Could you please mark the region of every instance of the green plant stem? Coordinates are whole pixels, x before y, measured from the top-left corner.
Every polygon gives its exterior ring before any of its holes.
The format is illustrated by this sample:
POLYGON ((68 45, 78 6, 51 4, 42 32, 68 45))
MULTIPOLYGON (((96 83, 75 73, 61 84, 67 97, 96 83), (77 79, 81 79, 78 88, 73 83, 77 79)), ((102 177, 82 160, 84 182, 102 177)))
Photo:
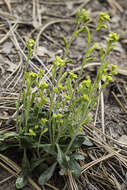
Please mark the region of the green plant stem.
MULTIPOLYGON (((77 24, 76 27, 73 33, 69 42, 68 47, 64 54, 63 59, 64 60, 67 58, 69 51, 70 48, 74 39, 75 39, 74 34, 77 30, 79 26, 77 24)), ((64 66, 60 68, 59 76, 57 81, 59 81, 59 80, 61 77, 65 67, 64 66)))
POLYGON ((75 135, 71 140, 71 142, 69 144, 65 153, 67 155, 74 141, 76 137, 75 135))
MULTIPOLYGON (((21 99, 21 96, 23 91, 23 87, 25 83, 25 78, 23 74, 23 80, 22 79, 21 88, 20 88, 21 89, 19 94, 19 98, 18 98, 18 108, 17 108, 17 115, 16 115, 16 127, 18 127, 17 129, 17 131, 20 130, 20 127, 21 127, 21 121, 20 122, 18 121, 19 109, 21 107, 19 106, 20 105, 20 99, 21 99), (19 122, 19 125, 18 125, 19 122), (18 127, 19 126, 19 127, 18 127)), ((24 75, 26 71, 27 72, 28 69, 28 64, 30 59, 30 55, 28 55, 28 58, 25 65, 24 75)), ((23 108, 24 108, 24 104, 23 104, 23 108)))

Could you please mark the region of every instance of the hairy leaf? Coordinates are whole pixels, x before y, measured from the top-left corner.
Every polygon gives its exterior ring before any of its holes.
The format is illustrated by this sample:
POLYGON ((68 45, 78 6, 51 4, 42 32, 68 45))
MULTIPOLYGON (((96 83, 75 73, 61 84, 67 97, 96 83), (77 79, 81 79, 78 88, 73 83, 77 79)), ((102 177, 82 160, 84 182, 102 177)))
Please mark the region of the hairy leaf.
POLYGON ((84 156, 79 153, 75 152, 77 153, 74 153, 71 155, 71 159, 80 160, 84 160, 85 159, 84 156))
POLYGON ((58 152, 57 156, 57 160, 60 166, 65 169, 68 169, 70 167, 68 165, 69 157, 64 154, 60 148, 58 144, 56 144, 58 152))
POLYGON ((27 184, 27 180, 23 177, 25 176, 19 176, 16 181, 16 188, 19 189, 20 189, 26 186, 27 184))
POLYGON ((91 140, 87 137, 85 137, 85 139, 83 143, 83 145, 89 146, 93 146, 93 144, 91 140))
POLYGON ((52 176, 56 167, 57 162, 56 164, 56 162, 45 171, 41 174, 38 180, 38 183, 43 186, 52 176))
POLYGON ((80 176, 81 172, 81 168, 79 164, 76 160, 71 160, 69 165, 71 170, 72 170, 72 173, 75 178, 78 178, 80 176))
POLYGON ((37 143, 32 146, 34 148, 40 147, 38 148, 43 148, 44 151, 52 155, 56 155, 55 148, 52 144, 39 144, 37 143))

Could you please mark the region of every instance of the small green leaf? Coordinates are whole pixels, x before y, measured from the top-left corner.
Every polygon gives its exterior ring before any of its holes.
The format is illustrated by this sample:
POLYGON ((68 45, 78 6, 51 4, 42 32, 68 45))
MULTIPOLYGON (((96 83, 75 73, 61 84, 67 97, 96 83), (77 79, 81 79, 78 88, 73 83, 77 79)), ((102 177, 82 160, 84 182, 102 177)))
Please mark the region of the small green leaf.
POLYGON ((16 181, 16 188, 19 189, 20 189, 26 186, 27 184, 27 180, 23 177, 25 176, 19 176, 16 181))
POLYGON ((56 167, 57 162, 56 164, 56 162, 45 171, 41 174, 38 180, 38 183, 43 186, 52 176, 56 167))
POLYGON ((51 144, 40 144, 36 143, 31 147, 35 148, 39 147, 37 148, 43 148, 44 151, 52 155, 56 155, 55 149, 53 145, 51 144))
POLYGON ((85 159, 84 156, 79 153, 75 152, 77 153, 74 153, 71 155, 71 159, 80 160, 84 160, 85 159))
POLYGON ((66 81, 67 90, 70 97, 72 97, 73 93, 72 81, 69 77, 66 81))
POLYGON ((62 168, 67 169, 69 168, 68 163, 70 158, 63 153, 58 144, 56 144, 58 152, 57 156, 57 160, 59 164, 62 168))
POLYGON ((50 153, 48 154, 56 155, 56 153, 53 145, 51 144, 44 144, 43 148, 45 152, 50 153))
POLYGON ((73 35, 73 39, 77 37, 80 33, 85 32, 86 32, 86 27, 83 27, 75 31, 73 35))
POLYGON ((89 48, 86 55, 87 58, 90 57, 94 50, 100 48, 99 43, 95 43, 92 45, 93 46, 89 48))
POLYGON ((89 45, 91 42, 91 38, 89 29, 86 25, 85 30, 87 34, 87 39, 89 45))
POLYGON ((85 139, 83 143, 83 145, 89 146, 93 146, 93 143, 87 138, 89 137, 85 137, 85 139))
POLYGON ((29 160, 27 156, 27 151, 28 150, 24 149, 24 153, 22 161, 22 165, 23 171, 24 176, 28 176, 30 174, 31 170, 29 160))
POLYGON ((102 62, 103 60, 105 55, 105 51, 103 47, 101 47, 100 50, 100 56, 102 62))
POLYGON ((47 159, 43 158, 44 159, 40 158, 42 159, 33 159, 31 162, 31 172, 33 170, 45 161, 47 159))
POLYGON ((64 43, 64 45, 67 52, 69 45, 69 44, 67 39, 63 34, 62 37, 61 37, 64 43))
POLYGON ((83 137, 85 136, 77 136, 72 145, 72 149, 73 147, 74 149, 77 148, 81 147, 81 146, 83 143, 85 138, 83 137))
POLYGON ((31 129, 29 129, 29 131, 28 135, 32 136, 36 136, 36 133, 31 129))
POLYGON ((66 77, 67 76, 67 72, 64 72, 63 74, 58 81, 58 83, 62 82, 66 77))
POLYGON ((63 163, 64 155, 60 148, 58 144, 56 144, 58 152, 57 156, 57 160, 61 167, 62 165, 63 167, 63 163))
POLYGON ((18 137, 19 135, 15 132, 7 132, 9 133, 5 133, 3 136, 4 139, 11 137, 18 137))
POLYGON ((81 168, 77 161, 75 160, 71 160, 69 165, 71 170, 72 170, 72 175, 76 178, 78 178, 80 176, 81 172, 81 168))
POLYGON ((3 151, 10 148, 14 147, 18 147, 18 144, 10 144, 7 142, 0 142, 0 151, 3 151))

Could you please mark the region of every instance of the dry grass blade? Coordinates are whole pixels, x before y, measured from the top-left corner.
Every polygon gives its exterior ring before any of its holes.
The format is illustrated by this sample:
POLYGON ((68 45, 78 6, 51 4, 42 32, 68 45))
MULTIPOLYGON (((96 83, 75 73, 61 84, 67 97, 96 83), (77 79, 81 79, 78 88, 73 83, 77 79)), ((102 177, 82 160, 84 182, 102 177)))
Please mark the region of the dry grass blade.
MULTIPOLYGON (((11 0, 11 4, 14 3, 22 3, 22 0, 11 0)), ((0 1, 0 5, 3 5, 5 3, 2 1, 0 1)))
POLYGON ((11 4, 10 0, 4 0, 6 5, 7 5, 9 12, 11 12, 12 8, 11 9, 11 4))
POLYGON ((9 118, 10 117, 0 116, 0 120, 8 120, 9 118))
POLYGON ((0 11, 0 16, 6 19, 14 20, 18 20, 17 19, 16 17, 4 12, 0 11))
POLYGON ((122 67, 118 66, 117 70, 116 68, 116 72, 117 72, 122 75, 125 76, 127 76, 127 68, 126 67, 122 67))
POLYGON ((83 173, 91 167, 101 162, 114 156, 115 156, 115 153, 111 153, 98 159, 89 163, 84 165, 82 168, 82 172, 80 173, 83 173))
POLYGON ((112 93, 115 99, 125 114, 127 115, 127 111, 119 99, 115 94, 113 91, 112 93))
POLYGON ((21 170, 16 163, 11 160, 7 157, 1 154, 0 155, 0 159, 7 165, 11 168, 18 173, 22 172, 21 171, 21 170))
MULTIPOLYGON (((17 177, 18 177, 21 172, 21 168, 14 162, 5 156, 1 154, 0 155, 0 159, 5 163, 4 165, 1 161, 0 163, 1 167, 3 167, 5 169, 14 176, 17 177)), ((28 178, 28 182, 37 190, 43 190, 30 178, 28 178)))
MULTIPOLYGON (((67 0, 69 1, 62 0, 64 1, 43 1, 39 2, 42 4, 53 5, 63 5, 67 3, 72 2, 72 0, 67 0)), ((73 0, 73 4, 79 4, 84 2, 84 0, 80 0, 76 1, 78 0, 73 0)))
POLYGON ((99 137, 99 135, 102 136, 104 135, 107 139, 116 144, 122 146, 127 147, 127 144, 122 143, 114 139, 109 135, 103 134, 103 132, 97 128, 95 127, 93 126, 95 125, 88 125, 90 126, 85 126, 85 128, 88 132, 89 136, 90 134, 89 138, 93 141, 99 145, 103 146, 103 142, 102 144, 103 141, 100 141, 102 140, 101 137, 99 142, 97 139, 96 141, 96 133, 99 137), (94 136, 92 139, 91 135, 93 135, 94 132, 94 136))
MULTIPOLYGON (((15 40, 15 45, 17 48, 17 49, 21 54, 22 55, 24 56, 27 61, 27 57, 20 46, 15 34, 12 26, 9 20, 7 18, 6 20, 9 26, 11 33, 13 37, 14 42, 15 40)), ((40 69, 31 61, 29 61, 30 65, 35 71, 36 72, 40 69)))
MULTIPOLYGON (((0 129, 0 134, 4 134, 9 131, 13 129, 15 129, 15 127, 7 127, 9 128, 0 129)), ((0 119, 1 119, 1 118, 0 117, 0 119)))
MULTIPOLYGON (((4 82, 3 85, 5 85, 6 83, 7 87, 5 88, 8 89, 11 85, 12 87, 12 91, 16 85, 17 85, 23 74, 22 68, 23 62, 23 58, 20 52, 19 51, 17 52, 19 55, 19 60, 20 58, 19 63, 15 68, 14 71, 10 74, 4 82), (7 84, 7 82, 10 81, 8 85, 7 84), (15 73, 15 77, 14 75, 15 73)), ((16 49, 17 50, 18 50, 18 46, 13 39, 11 39, 16 49)))
MULTIPOLYGON (((122 67, 118 66, 116 70, 117 73, 123 75, 123 76, 127 76, 127 71, 126 67, 122 67)), ((83 69, 96 66, 100 66, 102 64, 99 62, 94 62, 92 63, 87 64, 83 67, 85 68, 83 69)), ((71 72, 78 72, 81 68, 81 66, 78 67, 73 69, 71 72)), ((110 68, 109 69, 110 71, 110 68)))
POLYGON ((1 162, 0 163, 1 168, 2 167, 6 170, 11 174, 16 177, 18 177, 17 173, 15 172, 11 169, 1 162))
POLYGON ((116 170, 109 162, 108 164, 109 166, 114 172, 123 182, 123 183, 127 185, 127 183, 122 177, 116 170))
POLYGON ((12 175, 0 181, 0 185, 6 182, 14 177, 14 175, 12 175))
POLYGON ((28 180, 31 185, 37 190, 44 190, 43 187, 41 189, 29 176, 28 180))
POLYGON ((105 134, 105 130, 104 119, 104 99, 103 92, 102 90, 100 97, 101 95, 101 116, 102 122, 101 120, 102 124, 102 129, 104 134, 105 134))
MULTIPOLYGON (((47 75, 49 74, 50 77, 50 71, 45 65, 41 59, 34 53, 33 54, 34 58, 37 60, 44 69, 46 72, 46 74, 44 76, 45 80, 50 82, 51 85, 52 83, 47 75)), ((23 44, 25 47, 26 45, 26 43, 25 42, 17 32, 15 32, 16 34, 19 38, 23 44)))
POLYGON ((0 105, 0 109, 9 110, 15 110, 17 109, 13 107, 1 106, 0 105))
POLYGON ((59 190, 59 189, 50 184, 46 183, 45 185, 49 187, 54 190, 59 190))
POLYGON ((41 26, 41 17, 40 13, 39 4, 38 0, 34 0, 32 1, 33 3, 33 15, 32 13, 33 19, 33 25, 35 28, 39 28, 37 27, 41 26))
POLYGON ((121 190, 121 186, 119 182, 118 181, 115 176, 111 176, 111 177, 115 183, 115 184, 117 188, 117 190, 121 190))
MULTIPOLYGON (((18 99, 18 94, 14 93, 13 95, 13 93, 7 94, 3 92, 2 91, 2 95, 0 98, 0 102, 1 100, 0 105, 0 111, 1 109, 0 119, 4 122, 3 120, 7 120, 6 123, 10 122, 9 121, 9 118, 12 116, 9 116, 9 115, 14 113, 16 109, 15 104, 18 99), (5 94, 5 97, 2 96, 4 96, 5 94)), ((1 127, 0 133, 3 134, 3 133, 8 131, 16 127, 10 127, 9 129, 9 127, 6 129, 5 125, 3 130, 1 127)))
POLYGON ((81 2, 83 3, 70 14, 68 16, 70 17, 75 15, 79 9, 80 9, 86 6, 90 0, 86 0, 81 2))
POLYGON ((68 171, 68 175, 67 173, 68 176, 70 189, 73 190, 79 190, 75 180, 72 175, 72 171, 68 171))
POLYGON ((0 41, 0 45, 1 44, 10 37, 11 31, 12 30, 14 30, 17 24, 16 22, 12 27, 7 33, 0 41))
POLYGON ((11 97, 7 96, 9 97, 0 97, 0 99, 3 103, 4 100, 10 100, 8 101, 13 100, 17 100, 17 97, 11 97))
MULTIPOLYGON (((21 66, 22 65, 22 59, 21 61, 13 73, 16 73, 16 75, 14 76, 14 78, 11 80, 11 82, 8 84, 8 86, 7 86, 7 90, 8 88, 11 87, 11 90, 13 90, 20 80, 22 80, 22 76, 23 76, 23 70, 21 66), (17 73, 16 72, 17 72, 17 73)), ((8 81, 10 77, 14 75, 11 74, 11 76, 9 76, 8 81)))
MULTIPOLYGON (((50 26, 57 23, 68 22, 72 22, 72 20, 68 19, 54 19, 56 20, 51 20, 47 22, 47 23, 42 26, 36 38, 35 50, 36 50, 39 45, 39 40, 41 35, 44 31, 45 30, 50 26)), ((37 51, 35 51, 35 52, 36 52, 37 51)))
POLYGON ((117 9, 121 12, 123 12, 124 11, 122 7, 115 1, 117 0, 107 0, 107 1, 111 7, 115 10, 117 9))
POLYGON ((100 95, 98 98, 96 110, 94 121, 94 126, 96 126, 96 123, 98 115, 99 108, 100 102, 100 95))
POLYGON ((119 190, 120 186, 120 179, 122 179, 123 183, 126 184, 125 179, 124 181, 122 177, 119 177, 119 172, 120 172, 119 168, 120 168, 119 164, 120 162, 125 169, 126 172, 127 164, 127 151, 124 151, 118 147, 114 146, 118 144, 120 145, 120 143, 113 139, 109 136, 105 134, 100 130, 93 126, 85 126, 85 130, 87 131, 88 137, 91 140, 96 144, 96 149, 91 148, 89 152, 89 150, 87 150, 88 155, 86 158, 92 159, 92 161, 90 161, 83 165, 83 162, 82 165, 82 176, 88 177, 89 178, 90 176, 90 180, 94 179, 93 180, 96 184, 104 185, 108 189, 111 187, 115 187, 110 189, 113 190, 114 188, 118 190, 119 190), (102 136, 105 135, 105 140, 102 139, 102 136), (116 169, 114 172, 114 166, 116 165, 116 169), (111 167, 109 169, 109 162, 111 167), (102 155, 106 153, 108 155, 102 155), (112 172, 110 173, 109 171, 111 170, 112 172))
MULTIPOLYGON (((127 101, 122 89, 121 88, 119 84, 118 83, 116 84, 119 91, 123 99, 127 106, 127 101)), ((125 88, 125 92, 126 91, 125 82, 123 80, 123 87, 125 88)), ((127 93, 127 92, 126 92, 126 93, 127 93)))

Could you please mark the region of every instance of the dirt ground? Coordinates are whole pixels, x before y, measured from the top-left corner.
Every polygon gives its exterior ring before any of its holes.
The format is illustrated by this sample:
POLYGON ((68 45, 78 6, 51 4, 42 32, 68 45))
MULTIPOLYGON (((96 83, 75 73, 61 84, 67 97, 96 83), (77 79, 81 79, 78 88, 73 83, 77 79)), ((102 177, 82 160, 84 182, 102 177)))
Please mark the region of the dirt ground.
MULTIPOLYGON (((107 12, 111 17, 110 30, 120 34, 120 39, 115 49, 111 54, 109 58, 110 63, 116 64, 118 67, 118 74, 114 79, 114 83, 110 84, 108 88, 104 92, 104 125, 102 125, 101 107, 98 113, 96 124, 96 128, 103 130, 108 137, 108 135, 118 141, 127 144, 127 0, 62 0, 64 1, 56 0, 0 0, 0 128, 15 112, 14 104, 17 99, 23 73, 24 65, 26 58, 26 53, 25 42, 29 39, 34 39, 36 43, 34 57, 30 63, 30 69, 36 72, 41 68, 45 69, 49 78, 51 63, 55 58, 56 54, 62 56, 64 51, 63 44, 61 37, 63 35, 69 39, 74 29, 74 22, 76 11, 80 8, 84 8, 89 11, 89 14, 93 21, 91 25, 91 29, 94 29, 97 18, 100 11, 107 12), (13 97, 3 102, 2 97, 13 97)), ((74 65, 70 65, 67 69, 76 71, 78 74, 80 64, 84 55, 86 44, 84 37, 82 35, 74 42, 68 57, 73 59, 75 63, 74 65)), ((7 178, 11 175, 0 167, 0 190, 15 190, 15 177, 7 178)), ((117 177, 120 179, 116 189, 121 190, 127 190, 127 171, 121 167, 121 171, 120 174, 123 178, 117 177)), ((92 182, 87 184, 81 189, 88 190, 107 190, 111 188, 101 186, 99 183, 92 182)), ((97 68, 97 66, 87 68, 84 72, 84 78, 87 74, 94 76, 97 68)), ((101 38, 99 34, 95 39, 103 44, 107 34, 103 31, 101 38)), ((34 189, 31 186, 23 189, 27 190, 34 189)), ((45 189, 53 189, 45 187, 45 189)), ((124 151, 127 148, 123 147, 124 151)))

